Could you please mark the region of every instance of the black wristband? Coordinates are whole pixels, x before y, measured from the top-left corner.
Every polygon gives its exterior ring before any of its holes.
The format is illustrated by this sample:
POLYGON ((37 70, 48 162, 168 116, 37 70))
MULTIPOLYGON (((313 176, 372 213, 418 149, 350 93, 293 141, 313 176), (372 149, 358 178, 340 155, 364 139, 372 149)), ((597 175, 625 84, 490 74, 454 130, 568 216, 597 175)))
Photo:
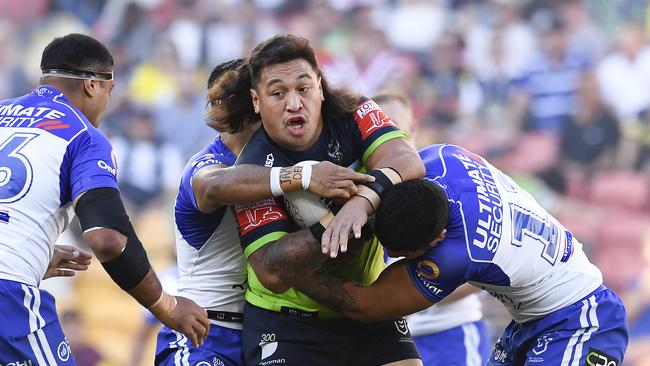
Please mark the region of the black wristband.
POLYGON ((364 185, 373 190, 380 198, 383 197, 383 193, 389 188, 393 186, 393 183, 382 171, 377 169, 373 169, 368 172, 368 175, 375 177, 375 181, 368 183, 364 183, 364 185))
POLYGON ((325 231, 325 227, 322 225, 320 221, 319 221, 309 227, 309 229, 312 234, 316 240, 320 242, 325 231))

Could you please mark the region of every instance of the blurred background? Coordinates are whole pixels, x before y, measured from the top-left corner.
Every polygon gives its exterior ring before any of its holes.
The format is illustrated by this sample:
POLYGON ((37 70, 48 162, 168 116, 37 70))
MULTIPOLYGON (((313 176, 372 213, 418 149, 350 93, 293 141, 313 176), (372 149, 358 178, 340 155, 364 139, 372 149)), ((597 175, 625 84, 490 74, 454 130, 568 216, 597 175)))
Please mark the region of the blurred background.
MULTIPOLYGON (((52 38, 72 32, 91 34, 106 44, 115 58, 116 87, 101 127, 112 141, 120 168, 119 180, 128 211, 158 273, 168 273, 174 262, 173 202, 184 161, 216 135, 204 122, 206 77, 215 64, 247 55, 255 44, 277 33, 293 33, 311 39, 327 79, 370 96, 386 89, 410 98, 418 121, 412 133, 419 147, 442 142, 456 143, 484 156, 526 188, 584 244, 586 252, 604 273, 606 285, 620 293, 628 307, 632 339, 625 365, 650 365, 650 129, 650 6, 647 0, 140 0, 0 0, 0 100, 24 94, 38 83, 41 50, 52 38)), ((44 280, 44 286, 56 295, 65 330, 80 365, 152 365, 156 326, 136 303, 118 289, 95 261, 90 270, 71 279, 44 280)), ((508 318, 497 303, 486 297, 484 310, 495 334, 499 334, 508 318)), ((75 243, 78 236, 73 230, 59 240, 63 243, 75 243)))

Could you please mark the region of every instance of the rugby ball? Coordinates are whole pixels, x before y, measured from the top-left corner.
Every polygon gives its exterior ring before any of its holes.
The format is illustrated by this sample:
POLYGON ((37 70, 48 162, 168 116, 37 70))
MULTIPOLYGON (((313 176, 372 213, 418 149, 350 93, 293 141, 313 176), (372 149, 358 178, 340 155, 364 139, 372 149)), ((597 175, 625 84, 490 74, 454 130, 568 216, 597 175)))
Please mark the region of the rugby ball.
MULTIPOLYGON (((330 211, 328 207, 324 203, 322 198, 308 191, 302 190, 301 191, 289 192, 284 192, 284 199, 286 208, 293 221, 301 228, 306 228, 316 223, 330 211)), ((312 165, 318 163, 317 161, 304 161, 295 165, 304 165, 308 164, 312 165)))

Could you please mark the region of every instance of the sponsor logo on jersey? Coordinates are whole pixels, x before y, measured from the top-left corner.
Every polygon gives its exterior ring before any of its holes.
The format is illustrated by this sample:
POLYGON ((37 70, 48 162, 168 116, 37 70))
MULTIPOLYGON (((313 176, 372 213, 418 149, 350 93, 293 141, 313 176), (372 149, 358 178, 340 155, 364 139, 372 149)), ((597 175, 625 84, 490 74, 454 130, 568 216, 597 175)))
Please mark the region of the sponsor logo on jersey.
POLYGON ((546 335, 542 335, 544 336, 537 338, 537 342, 535 347, 532 350, 535 355, 539 355, 545 352, 547 349, 549 342, 553 340, 553 338, 546 335))
POLYGON ((33 366, 33 365, 32 361, 28 359, 28 360, 10 362, 6 364, 0 364, 0 366, 33 366))
POLYGON ((241 235, 244 235, 254 229, 278 220, 287 219, 287 215, 281 205, 272 198, 249 204, 239 205, 235 205, 235 213, 239 226, 241 235))
POLYGON ((442 293, 442 289, 441 289, 430 283, 424 278, 423 278, 419 272, 415 272, 417 273, 417 277, 420 282, 431 294, 435 295, 439 295, 442 293))
POLYGON ((272 153, 270 153, 266 156, 266 160, 264 166, 269 167, 273 167, 274 161, 274 157, 272 153))
POLYGON ((398 332, 404 335, 407 335, 409 331, 407 323, 405 319, 398 319, 400 320, 395 320, 394 323, 398 332))
POLYGON ((422 260, 417 263, 416 272, 417 270, 418 275, 428 280, 432 280, 438 278, 440 274, 439 268, 433 261, 429 260, 422 260))
POLYGON ((264 361, 273 355, 278 349, 279 343, 276 339, 275 333, 263 333, 259 345, 261 349, 261 357, 259 365, 269 365, 286 364, 286 359, 282 358, 272 359, 264 361))
POLYGON ((588 354, 586 356, 586 365, 591 366, 618 366, 620 361, 602 351, 590 347, 588 354))
POLYGON ((109 164, 102 160, 98 160, 97 163, 97 164, 99 168, 107 171, 113 175, 114 176, 115 176, 117 172, 115 168, 111 167, 109 164))
POLYGON ((28 107, 18 104, 0 105, 0 127, 25 127, 33 125, 42 121, 57 121, 66 115, 64 112, 47 107, 28 107))
POLYGON ((47 131, 54 130, 70 128, 70 124, 66 124, 59 120, 48 120, 50 121, 45 121, 37 123, 33 126, 36 128, 40 128, 47 131))
POLYGON ((478 208, 478 218, 476 226, 476 231, 473 237, 472 244, 478 248, 485 249, 491 253, 495 253, 501 240, 503 219, 503 202, 494 178, 488 166, 484 164, 481 158, 465 150, 459 149, 453 154, 464 167, 468 176, 476 186, 476 193, 478 208))
POLYGON ((364 140, 370 136, 375 131, 383 127, 390 126, 396 127, 391 118, 384 113, 375 102, 371 100, 367 100, 357 107, 355 115, 355 119, 362 135, 362 139, 364 140))
POLYGON ((57 355, 60 360, 65 362, 66 361, 70 358, 71 352, 70 348, 67 342, 63 341, 58 345, 57 350, 57 355))

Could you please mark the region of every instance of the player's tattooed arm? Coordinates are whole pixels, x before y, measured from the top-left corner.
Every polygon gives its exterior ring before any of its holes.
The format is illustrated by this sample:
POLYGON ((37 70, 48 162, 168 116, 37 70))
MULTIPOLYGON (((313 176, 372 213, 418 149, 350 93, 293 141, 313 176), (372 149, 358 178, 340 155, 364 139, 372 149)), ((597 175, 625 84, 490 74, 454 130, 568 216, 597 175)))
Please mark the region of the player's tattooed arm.
POLYGON ((265 287, 273 292, 280 293, 285 291, 291 287, 300 279, 313 273, 328 257, 322 254, 319 242, 308 229, 303 229, 284 236, 274 242, 265 245, 251 254, 248 259, 257 276, 265 287))
POLYGON ((302 292, 335 311, 346 314, 346 310, 353 308, 356 304, 356 300, 347 288, 361 288, 366 287, 361 284, 345 280, 335 275, 319 273, 315 273, 308 277, 303 277, 297 280, 295 287, 302 292))
POLYGON ((395 319, 421 310, 431 306, 432 302, 422 295, 411 281, 406 268, 406 262, 398 262, 383 271, 378 279, 370 285, 366 286, 352 281, 345 280, 331 274, 315 273, 308 277, 303 277, 297 280, 295 287, 315 300, 341 313, 346 317, 361 321, 378 321, 395 319))

